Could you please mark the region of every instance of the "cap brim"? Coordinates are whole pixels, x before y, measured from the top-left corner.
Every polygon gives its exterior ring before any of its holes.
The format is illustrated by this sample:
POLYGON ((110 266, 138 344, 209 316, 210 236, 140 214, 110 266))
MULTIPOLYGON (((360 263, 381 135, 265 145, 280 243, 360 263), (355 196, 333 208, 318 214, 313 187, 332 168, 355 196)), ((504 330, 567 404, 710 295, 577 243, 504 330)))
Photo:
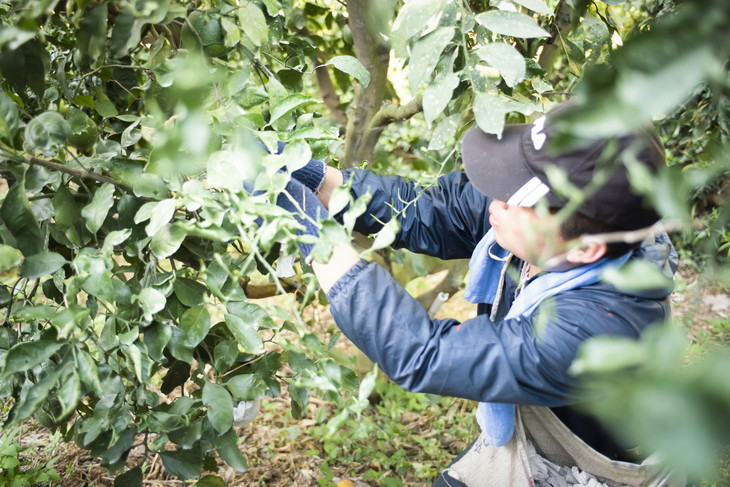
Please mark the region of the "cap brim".
POLYGON ((495 135, 488 134, 476 127, 467 132, 462 140, 462 157, 466 174, 474 187, 483 194, 491 198, 506 202, 529 181, 536 177, 527 166, 522 153, 521 146, 524 133, 529 131, 531 126, 527 124, 514 124, 505 126, 502 137, 498 139, 495 135))

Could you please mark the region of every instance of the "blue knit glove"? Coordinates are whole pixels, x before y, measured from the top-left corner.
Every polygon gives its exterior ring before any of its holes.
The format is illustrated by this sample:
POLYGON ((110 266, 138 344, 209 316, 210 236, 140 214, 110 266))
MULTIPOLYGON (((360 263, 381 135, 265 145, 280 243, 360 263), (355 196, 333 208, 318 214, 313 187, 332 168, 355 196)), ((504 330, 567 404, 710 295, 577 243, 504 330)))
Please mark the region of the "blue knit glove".
MULTIPOLYGON (((278 196, 276 202, 277 206, 290 212, 294 217, 304 228, 296 232, 300 235, 311 235, 315 237, 319 237, 319 231, 315 222, 328 216, 328 212, 319 200, 311 190, 295 179, 291 179, 282 192, 278 196)), ((312 243, 298 243, 301 252, 307 261, 314 246, 312 243)))
MULTIPOLYGON (((310 161, 303 167, 292 172, 291 176, 316 194, 318 193, 325 179, 326 173, 326 164, 320 160, 314 159, 310 159, 310 161)), ((277 144, 277 149, 276 154, 280 154, 286 146, 286 143, 278 141, 277 144)), ((269 152, 267 147, 262 143, 260 144, 265 151, 269 152)))

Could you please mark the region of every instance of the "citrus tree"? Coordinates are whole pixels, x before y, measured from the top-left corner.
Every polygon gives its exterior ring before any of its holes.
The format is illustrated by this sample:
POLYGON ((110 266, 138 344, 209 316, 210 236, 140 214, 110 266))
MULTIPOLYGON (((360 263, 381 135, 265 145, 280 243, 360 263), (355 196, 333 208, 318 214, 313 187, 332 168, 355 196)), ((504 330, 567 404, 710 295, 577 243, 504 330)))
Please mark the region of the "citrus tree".
MULTIPOLYGON (((14 425, 31 417, 60 430, 117 474, 119 485, 142 485, 142 465, 125 465, 128 452, 137 445, 159 453, 167 470, 182 479, 197 478, 204 469, 215 469, 216 454, 238 471, 246 468, 234 427, 255 417, 260 398, 278 396, 286 384, 294 417, 302 415, 312 390, 342 405, 331 426, 365 409, 374 374, 361 381, 331 356, 338 332, 324 341, 301 315, 312 299, 322 299, 307 265, 297 261, 297 221, 274 204, 292 172, 314 157, 348 168, 373 160, 384 133, 407 119, 420 131, 417 154, 429 164, 417 175, 426 185, 457 161, 459 136, 474 123, 488 133, 500 134, 505 123, 524 121, 567 93, 586 74, 579 96, 602 101, 584 112, 573 129, 579 134, 610 135, 680 105, 699 82, 726 93, 727 10, 697 1, 678 14, 670 1, 634 12, 630 6, 562 1, 549 5, 540 0, 516 0, 495 5, 469 0, 366 1, 232 0, 189 2, 170 0, 26 0, 0 3, 0 167, 5 184, 0 212, 0 303, 4 311, 0 335, 0 396, 13 404, 5 425, 14 425), (703 29, 684 28, 692 42, 674 34, 676 25, 693 22, 703 29), (621 18, 634 38, 620 49, 621 18), (647 30, 644 22, 665 14, 668 19, 655 30, 647 30), (665 89, 670 78, 675 88, 652 104, 652 94, 665 89), (406 63, 394 78, 387 69, 398 58, 406 63), (646 57, 669 41, 664 57, 646 57), (591 69, 586 66, 610 61, 611 68, 591 69), (282 294, 275 304, 254 300, 282 294)), ((345 187, 332 196, 331 214, 347 208, 342 224, 323 220, 314 258, 327 259, 333 243, 349 243, 355 218, 365 210, 366 198, 355 202, 345 187)), ((667 217, 689 219, 685 204, 672 204, 717 172, 713 170, 686 184, 669 173, 658 204, 667 217)), ((373 241, 368 253, 387 247, 399 229, 394 218, 373 241)))

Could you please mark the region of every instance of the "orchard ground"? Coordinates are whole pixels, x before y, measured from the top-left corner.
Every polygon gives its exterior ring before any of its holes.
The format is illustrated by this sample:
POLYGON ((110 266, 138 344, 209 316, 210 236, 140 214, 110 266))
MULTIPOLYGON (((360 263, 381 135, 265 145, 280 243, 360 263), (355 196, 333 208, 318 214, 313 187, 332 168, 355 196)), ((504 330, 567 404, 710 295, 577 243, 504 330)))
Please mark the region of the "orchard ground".
MULTIPOLYGON (((239 474, 219 461, 219 470, 215 473, 227 481, 230 486, 336 486, 344 487, 382 485, 390 487, 400 485, 415 486, 430 485, 433 475, 476 435, 476 425, 471 413, 475 404, 470 401, 407 393, 381 376, 371 399, 372 406, 364 414, 377 426, 375 431, 362 437, 355 419, 332 437, 326 438, 322 423, 337 413, 335 406, 316 397, 310 399, 308 410, 303 419, 294 420, 289 412, 289 401, 285 387, 280 398, 264 398, 261 414, 251 423, 238 429, 239 445, 248 461, 248 471, 239 474)), ((717 345, 730 343, 730 290, 717 288, 713 283, 703 282, 690 260, 681 263, 672 300, 674 316, 687 325, 692 345, 688 354, 688 361, 717 345)), ((63 443, 58 435, 32 421, 22 425, 20 443, 26 448, 22 461, 29 466, 57 457, 55 467, 63 481, 52 485, 63 487, 113 487, 113 477, 83 450, 70 443, 63 443)), ((164 471, 159 456, 154 454, 152 462, 144 467, 144 485, 152 487, 195 485, 194 481, 182 482, 164 471)), ((475 306, 464 300, 460 291, 442 306, 437 317, 452 317, 462 320, 475 316, 475 306)), ((334 323, 326 306, 317 306, 312 310, 315 326, 325 340, 334 323)), ((408 289, 416 295, 440 280, 445 271, 409 282, 408 289)), ((131 451, 127 466, 139 465, 144 450, 139 446, 131 451)), ((730 462, 726 461, 723 476, 714 485, 730 485, 730 462)), ((341 337, 336 346, 351 355, 351 345, 341 337)))

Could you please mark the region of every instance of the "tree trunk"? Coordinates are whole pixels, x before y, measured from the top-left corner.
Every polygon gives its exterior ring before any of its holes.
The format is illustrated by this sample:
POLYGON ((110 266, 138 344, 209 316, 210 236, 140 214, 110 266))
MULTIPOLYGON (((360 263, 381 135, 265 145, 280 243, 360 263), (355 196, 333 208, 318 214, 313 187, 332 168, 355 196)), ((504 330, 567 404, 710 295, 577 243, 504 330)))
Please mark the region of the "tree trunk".
POLYGON ((434 288, 420 295, 416 299, 424 308, 429 309, 439 294, 443 292, 452 296, 461 289, 465 274, 468 270, 468 259, 454 261, 451 265, 447 274, 434 288))
POLYGON ((372 0, 347 0, 348 22, 352 35, 355 53, 357 57, 372 76, 368 87, 356 86, 355 96, 348 113, 348 122, 345 137, 345 154, 340 166, 347 168, 357 166, 364 160, 371 159, 381 130, 376 133, 370 129, 370 122, 380 109, 387 91, 387 74, 390 46, 374 28, 372 0))

